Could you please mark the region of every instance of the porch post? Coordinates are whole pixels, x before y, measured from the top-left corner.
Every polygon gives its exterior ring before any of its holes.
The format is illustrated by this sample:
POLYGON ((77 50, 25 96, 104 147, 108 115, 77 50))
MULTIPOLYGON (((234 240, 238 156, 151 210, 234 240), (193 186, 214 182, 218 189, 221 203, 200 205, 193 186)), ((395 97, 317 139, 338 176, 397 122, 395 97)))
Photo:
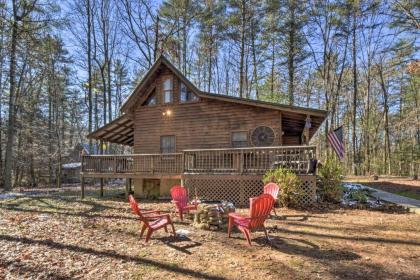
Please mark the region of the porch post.
POLYGON ((83 200, 84 196, 84 178, 83 174, 84 170, 85 152, 86 151, 82 150, 81 155, 81 170, 80 174, 81 182, 81 197, 83 200))
POLYGON ((85 196, 85 191, 84 187, 85 187, 84 177, 82 174, 81 179, 81 198, 83 199, 85 196))
POLYGON ((125 186, 125 198, 128 199, 129 189, 129 180, 131 179, 126 179, 125 186))
POLYGON ((104 193, 104 179, 102 178, 100 178, 100 197, 103 197, 104 193))
POLYGON ((305 145, 309 145, 309 140, 311 124, 311 120, 310 115, 307 115, 306 118, 305 122, 305 126, 302 133, 301 137, 302 141, 300 142, 305 145))

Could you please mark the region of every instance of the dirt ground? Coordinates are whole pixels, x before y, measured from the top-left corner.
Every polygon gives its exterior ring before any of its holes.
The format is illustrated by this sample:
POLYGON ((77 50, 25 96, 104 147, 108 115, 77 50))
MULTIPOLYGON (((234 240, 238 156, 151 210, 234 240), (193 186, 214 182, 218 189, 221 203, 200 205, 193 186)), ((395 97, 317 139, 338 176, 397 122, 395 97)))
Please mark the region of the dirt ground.
MULTIPOLYGON (((119 190, 106 190, 106 197, 99 199, 96 192, 81 201, 75 191, 55 192, 48 194, 15 197, 0 200, 0 279, 268 279, 420 279, 420 214, 393 214, 361 210, 330 210, 326 212, 305 212, 278 208, 279 218, 272 218, 267 221, 271 242, 267 243, 262 232, 253 233, 253 246, 248 246, 242 235, 237 231, 230 240, 225 232, 211 232, 193 228, 189 221, 181 222, 174 216, 176 229, 189 231, 186 237, 171 237, 162 230, 157 232, 147 245, 139 236, 140 225, 124 198, 114 196, 119 190)), ((143 209, 157 209, 170 212, 174 209, 169 202, 139 201, 143 209)), ((243 213, 247 209, 237 209, 243 213)))
POLYGON ((352 182, 356 182, 375 188, 385 191, 416 199, 420 199, 420 180, 414 180, 407 178, 390 177, 386 178, 380 178, 376 181, 369 177, 349 177, 346 181, 352 182))

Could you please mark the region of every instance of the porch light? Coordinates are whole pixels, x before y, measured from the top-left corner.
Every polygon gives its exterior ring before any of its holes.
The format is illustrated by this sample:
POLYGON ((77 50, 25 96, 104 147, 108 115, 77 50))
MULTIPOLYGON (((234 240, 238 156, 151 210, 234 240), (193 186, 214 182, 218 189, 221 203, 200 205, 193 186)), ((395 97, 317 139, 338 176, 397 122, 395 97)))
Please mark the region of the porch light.
POLYGON ((162 113, 164 117, 165 116, 171 116, 172 112, 171 110, 167 110, 162 113))

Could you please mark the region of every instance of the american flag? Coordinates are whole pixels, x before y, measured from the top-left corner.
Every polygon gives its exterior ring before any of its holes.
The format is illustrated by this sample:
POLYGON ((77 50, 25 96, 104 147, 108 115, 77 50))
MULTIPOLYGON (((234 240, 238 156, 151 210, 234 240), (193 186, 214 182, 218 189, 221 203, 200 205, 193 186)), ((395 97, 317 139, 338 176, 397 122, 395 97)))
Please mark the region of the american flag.
POLYGON ((338 128, 330 132, 329 132, 327 137, 329 142, 339 158, 340 158, 341 161, 344 157, 344 153, 345 153, 344 149, 343 136, 343 128, 342 126, 338 128))

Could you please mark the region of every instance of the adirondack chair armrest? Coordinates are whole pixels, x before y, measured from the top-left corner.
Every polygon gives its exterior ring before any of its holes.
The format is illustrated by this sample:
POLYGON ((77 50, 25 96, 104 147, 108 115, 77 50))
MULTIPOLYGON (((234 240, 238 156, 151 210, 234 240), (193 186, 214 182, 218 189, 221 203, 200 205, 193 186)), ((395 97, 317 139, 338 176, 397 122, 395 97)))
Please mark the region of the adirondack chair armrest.
POLYGON ((238 213, 236 213, 232 212, 234 213, 230 213, 229 212, 228 217, 232 219, 244 220, 248 220, 252 219, 248 216, 245 216, 238 213))
POLYGON ((170 222, 171 218, 170 220, 170 214, 166 213, 166 214, 153 215, 147 216, 147 219, 157 219, 164 218, 166 217, 170 222))
POLYGON ((154 214, 152 213, 160 214, 160 210, 149 210, 145 211, 142 211, 142 214, 145 215, 154 214))

